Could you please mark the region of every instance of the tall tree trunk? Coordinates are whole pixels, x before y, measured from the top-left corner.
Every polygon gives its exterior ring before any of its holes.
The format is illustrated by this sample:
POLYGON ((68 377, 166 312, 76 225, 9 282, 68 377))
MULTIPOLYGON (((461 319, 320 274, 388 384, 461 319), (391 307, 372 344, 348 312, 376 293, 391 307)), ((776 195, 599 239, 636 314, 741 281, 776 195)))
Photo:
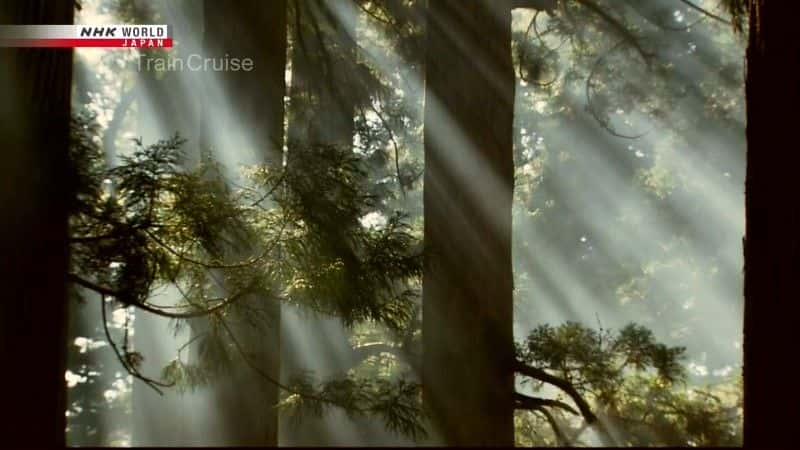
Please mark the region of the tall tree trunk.
POLYGON ((291 118, 289 122, 288 135, 289 142, 295 147, 295 155, 290 151, 288 158, 301 154, 304 148, 310 146, 333 146, 348 148, 352 146, 354 131, 354 106, 345 89, 347 80, 341 80, 342 66, 352 65, 353 40, 333 12, 337 0, 295 0, 294 35, 292 54, 292 101, 291 118))
POLYGON ((509 3, 485 0, 467 2, 452 0, 430 0, 427 21, 425 135, 425 188, 424 192, 426 259, 423 285, 423 397, 433 421, 434 437, 449 445, 468 445, 513 446, 513 370, 511 216, 513 184, 512 122, 515 79, 511 59, 511 17, 509 3))
MULTIPOLYGON (((253 61, 252 70, 213 72, 206 73, 220 83, 222 91, 232 108, 232 117, 250 136, 262 160, 271 167, 281 167, 283 151, 284 107, 287 40, 286 0, 271 0, 267 2, 256 0, 235 0, 220 2, 207 0, 204 4, 204 46, 208 57, 221 58, 248 58, 253 61)), ((214 117, 207 117, 211 122, 206 129, 223 132, 225 128, 213 122, 214 117)))
MULTIPOLYGON (((204 111, 201 105, 199 83, 202 74, 190 71, 176 72, 159 72, 147 63, 160 58, 188 58, 189 54, 200 54, 203 5, 192 0, 171 0, 167 2, 133 2, 132 16, 135 23, 151 23, 159 16, 168 21, 172 31, 181 41, 167 54, 146 51, 139 54, 141 71, 137 74, 130 92, 123 95, 123 99, 129 95, 133 97, 137 135, 146 143, 152 143, 177 133, 188 141, 182 148, 188 158, 186 165, 190 166, 199 159, 199 132, 204 111)), ((199 392, 179 392, 175 389, 167 389, 161 395, 139 380, 134 380, 132 392, 132 423, 131 442, 133 446, 174 446, 207 445, 208 435, 217 428, 207 427, 198 419, 207 415, 207 407, 202 401, 207 398, 199 392)), ((177 350, 189 337, 184 335, 176 337, 171 329, 169 319, 138 310, 134 323, 134 348, 145 357, 140 368, 143 373, 155 375, 172 360, 177 350)), ((107 160, 113 165, 119 161, 119 154, 128 144, 122 143, 118 153, 114 144, 113 126, 109 124, 104 140, 107 160)), ((184 357, 197 346, 191 345, 183 353, 184 357)), ((116 115, 122 113, 118 106, 113 120, 122 119, 116 115)))
MULTIPOLYGON (((287 165, 292 168, 313 162, 316 154, 309 149, 323 147, 327 151, 350 152, 352 147, 354 133, 354 105, 346 87, 349 80, 341 78, 343 73, 352 74, 348 69, 353 63, 353 42, 346 25, 334 13, 338 0, 294 0, 290 25, 292 30, 290 107, 287 134, 287 165)), ((322 378, 340 374, 349 368, 341 356, 350 348, 346 332, 337 318, 309 315, 298 316, 293 310, 287 308, 287 324, 302 324, 302 328, 294 330, 288 329, 283 333, 288 338, 284 348, 285 376, 301 370, 310 370, 322 378), (297 351, 297 345, 321 349, 324 355, 309 361, 309 356, 297 351)), ((335 416, 327 415, 319 418, 309 416, 299 423, 287 422, 281 429, 286 433, 281 442, 290 445, 304 445, 347 444, 336 440, 341 434, 330 429, 339 425, 335 416)), ((347 217, 333 227, 329 225, 318 227, 330 233, 324 237, 326 256, 334 255, 342 259, 348 269, 355 265, 355 257, 347 235, 359 218, 347 217)), ((325 220, 313 215, 321 211, 315 210, 303 219, 317 225, 325 220)))
MULTIPOLYGON (((4 445, 53 447, 65 445, 65 390, 66 276, 68 265, 68 217, 71 188, 68 172, 68 155, 72 51, 63 49, 0 49, 0 85, 3 91, 0 103, 0 141, 4 147, 0 159, 0 199, 5 217, 0 235, 0 275, 3 287, 0 356, 4 364, 0 380, 6 391, 4 403, 14 409, 2 419, 2 437, 4 445)), ((0 24, 71 24, 73 20, 73 0, 20 2, 10 0, 0 2, 0 24)))
POLYGON ((788 385, 786 375, 781 373, 781 359, 791 358, 795 351, 797 318, 797 277, 800 270, 800 204, 797 199, 796 179, 800 160, 796 143, 797 109, 800 104, 800 32, 797 27, 796 2, 776 0, 751 0, 750 5, 750 36, 747 57, 747 141, 745 274, 744 363, 744 445, 749 448, 789 448, 797 443, 796 427, 800 419, 800 390, 788 385))
MULTIPOLYGON (((216 58, 232 57, 253 59, 253 70, 206 73, 220 85, 222 94, 231 108, 231 118, 205 117, 207 133, 229 133, 228 128, 218 120, 234 120, 250 140, 260 162, 275 170, 281 169, 283 155, 285 75, 287 42, 286 37, 286 0, 238 0, 222 2, 207 0, 204 4, 205 44, 206 56, 216 58)), ((278 387, 243 362, 229 375, 215 383, 218 412, 223 421, 224 434, 219 445, 231 445, 278 446, 278 413, 275 407, 279 400, 278 387)), ((271 299, 253 298, 253 307, 265 310, 270 323, 256 329, 246 324, 232 326, 249 359, 274 380, 280 379, 280 338, 281 312, 279 303, 271 299)), ((225 143, 224 135, 221 139, 208 139, 209 142, 225 143)))

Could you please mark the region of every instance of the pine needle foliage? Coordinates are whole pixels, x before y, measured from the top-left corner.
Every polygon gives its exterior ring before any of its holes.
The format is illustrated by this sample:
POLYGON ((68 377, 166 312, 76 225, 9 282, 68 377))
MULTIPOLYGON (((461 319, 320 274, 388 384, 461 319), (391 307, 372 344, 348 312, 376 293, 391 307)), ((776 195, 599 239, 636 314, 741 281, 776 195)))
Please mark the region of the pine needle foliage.
MULTIPOLYGON (((257 330, 270 325, 258 302, 288 302, 317 313, 334 315, 350 326, 365 322, 381 324, 391 329, 403 329, 412 318, 421 274, 420 239, 400 213, 393 214, 380 226, 367 226, 358 219, 376 209, 364 161, 354 154, 323 147, 307 149, 303 162, 272 171, 262 166, 247 168, 244 186, 227 179, 223 168, 207 154, 191 166, 182 149, 187 143, 178 136, 147 145, 136 139, 116 167, 108 166, 97 138, 99 131, 93 116, 77 115, 72 123, 71 168, 78 191, 70 219, 71 253, 70 278, 75 295, 86 302, 90 292, 116 304, 172 319, 176 331, 190 324, 201 331, 185 344, 156 380, 138 371, 144 356, 132 350, 126 335, 121 343, 106 334, 126 371, 158 390, 169 387, 184 391, 209 384, 229 370, 234 361, 242 360, 258 373, 268 377, 243 350, 228 323, 242 322, 257 330), (181 295, 173 304, 153 297, 164 288, 175 288, 181 295), (180 352, 192 346, 197 357, 189 364, 180 352)), ((419 438, 423 433, 418 385, 402 379, 371 379, 350 375, 321 382, 311 382, 308 373, 287 384, 269 378, 288 395, 282 403, 317 413, 334 406, 350 414, 382 417, 389 430, 419 438)))
MULTIPOLYGON (((613 432, 618 445, 643 446, 647 445, 704 446, 736 445, 741 440, 741 391, 733 381, 699 388, 686 384, 688 375, 683 364, 685 348, 671 347, 657 341, 652 331, 642 326, 631 323, 617 331, 606 329, 595 330, 574 322, 567 322, 558 326, 542 325, 531 331, 525 341, 518 344, 517 350, 520 361, 569 382, 581 396, 587 400, 602 423, 613 432)), ((516 411, 517 440, 520 445, 584 445, 589 443, 585 425, 572 414, 565 414, 565 408, 553 406, 516 411)), ((523 379, 521 384, 540 394, 544 383, 523 379)))

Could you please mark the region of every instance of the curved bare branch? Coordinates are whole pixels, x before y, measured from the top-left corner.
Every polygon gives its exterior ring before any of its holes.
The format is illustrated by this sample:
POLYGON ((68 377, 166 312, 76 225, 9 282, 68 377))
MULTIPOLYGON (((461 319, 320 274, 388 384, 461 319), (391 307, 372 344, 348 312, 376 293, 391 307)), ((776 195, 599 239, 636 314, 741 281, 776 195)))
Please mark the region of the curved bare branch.
POLYGON ((732 25, 732 22, 721 17, 696 4, 691 1, 687 0, 678 0, 692 9, 708 17, 718 21, 727 25, 732 25))

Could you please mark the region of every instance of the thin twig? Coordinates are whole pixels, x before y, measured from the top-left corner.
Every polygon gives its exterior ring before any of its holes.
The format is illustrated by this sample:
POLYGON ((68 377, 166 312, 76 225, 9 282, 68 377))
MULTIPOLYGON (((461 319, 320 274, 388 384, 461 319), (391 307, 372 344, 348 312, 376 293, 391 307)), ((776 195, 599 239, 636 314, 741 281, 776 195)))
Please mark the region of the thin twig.
POLYGON ((602 119, 594 108, 592 102, 591 94, 592 88, 592 81, 600 65, 605 59, 605 57, 621 45, 623 41, 620 41, 613 46, 598 58, 593 65, 586 79, 585 86, 585 90, 587 105, 587 109, 594 118, 606 131, 612 135, 623 139, 636 140, 648 134, 650 132, 646 132, 636 135, 628 135, 617 132, 608 122, 602 119))
POLYGON ((282 390, 286 392, 323 403, 341 407, 347 410, 359 412, 366 412, 366 410, 359 408, 346 407, 328 399, 312 394, 296 390, 282 383, 271 376, 253 362, 241 346, 232 331, 224 320, 220 320, 221 326, 225 329, 238 353, 240 354, 247 365, 258 374, 270 383, 282 390))
POLYGON ((575 0, 580 4, 596 14, 612 27, 622 38, 623 41, 627 43, 639 53, 645 63, 649 65, 650 61, 652 55, 644 50, 640 43, 638 38, 617 19, 606 12, 592 0, 575 0))
POLYGON ((160 395, 163 395, 163 391, 158 387, 167 388, 173 386, 175 383, 163 383, 144 376, 133 366, 127 361, 126 357, 121 354, 114 340, 112 339, 108 325, 106 309, 106 296, 101 293, 101 313, 105 335, 108 342, 118 359, 120 363, 130 375, 142 381, 154 390, 160 395))
POLYGON ((380 17, 376 14, 364 6, 361 1, 354 0, 354 3, 366 14, 379 22, 380 22, 391 27, 395 27, 395 23, 380 17))
POLYGON ((401 174, 399 162, 399 147, 397 141, 396 141, 394 132, 378 109, 370 101, 370 107, 375 113, 388 133, 394 149, 394 161, 398 185, 404 198, 406 197, 406 193, 401 174))
POLYGON ((220 302, 216 305, 206 310, 182 313, 170 313, 146 303, 139 303, 122 300, 124 297, 123 293, 90 281, 71 273, 67 273, 68 280, 72 282, 95 292, 103 296, 113 297, 122 304, 128 306, 132 306, 160 316, 175 319, 185 319, 201 317, 209 315, 231 304, 244 296, 244 291, 230 297, 226 297, 215 299, 208 299, 207 302, 220 302))
POLYGON ((711 18, 727 25, 732 25, 732 22, 721 17, 711 12, 688 0, 679 0, 680 2, 697 11, 711 18))
POLYGON ((201 261, 185 256, 185 252, 178 252, 151 232, 145 229, 144 233, 163 248, 183 261, 208 269, 238 269, 248 267, 253 265, 266 257, 271 249, 271 247, 267 248, 262 254, 252 259, 238 263, 228 264, 214 264, 201 261))

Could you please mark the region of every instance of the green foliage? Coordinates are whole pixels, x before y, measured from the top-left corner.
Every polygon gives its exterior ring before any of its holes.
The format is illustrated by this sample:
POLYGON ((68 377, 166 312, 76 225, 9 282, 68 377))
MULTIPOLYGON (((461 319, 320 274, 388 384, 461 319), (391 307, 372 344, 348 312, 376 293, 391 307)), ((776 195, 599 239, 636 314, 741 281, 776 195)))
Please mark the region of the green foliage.
POLYGON ((301 420, 304 415, 322 416, 331 404, 340 407, 351 417, 370 415, 381 418, 389 431, 407 436, 415 440, 423 439, 426 435, 423 409, 421 401, 421 388, 419 384, 407 382, 404 376, 392 381, 386 378, 358 377, 351 375, 315 384, 309 374, 299 374, 292 379, 285 390, 288 394, 279 405, 290 418, 295 421, 301 420))
POLYGON ((652 445, 659 442, 665 445, 716 446, 736 446, 741 444, 742 403, 740 383, 733 380, 715 385, 700 388, 673 389, 650 377, 636 376, 626 381, 615 421, 626 431, 626 443, 633 445, 652 445))
MULTIPOLYGON (((253 236, 250 226, 255 217, 238 203, 213 166, 202 163, 192 170, 182 168, 181 138, 176 137, 147 146, 135 140, 133 154, 123 157, 120 166, 106 169, 101 152, 91 137, 93 126, 90 118, 79 116, 74 127, 72 153, 80 188, 70 221, 72 274, 101 287, 100 293, 113 297, 122 304, 143 307, 169 317, 204 313, 224 301, 247 294, 268 291, 266 258, 229 264, 221 246, 221 242, 239 242, 242 236, 253 236), (153 306, 149 301, 152 292, 160 286, 183 281, 183 312, 173 312, 153 306), (225 287, 211 284, 206 275, 207 269, 224 269, 225 287), (220 300, 217 293, 222 288, 231 294, 220 300)), ((250 240, 251 246, 262 248, 257 241, 250 240)))
MULTIPOLYGON (((368 179, 361 159, 329 148, 309 148, 303 161, 276 172, 262 167, 249 168, 245 186, 231 187, 220 166, 206 155, 193 167, 188 168, 181 147, 185 142, 177 136, 148 146, 134 140, 132 152, 122 157, 119 166, 108 168, 95 137, 98 131, 90 115, 77 116, 73 127, 71 153, 79 192, 70 221, 72 257, 70 281, 84 289, 75 293, 93 292, 120 304, 173 319, 177 331, 191 320, 200 332, 182 348, 194 346, 198 361, 186 365, 178 354, 163 370, 159 381, 138 372, 142 356, 130 349, 126 331, 122 343, 110 342, 120 361, 131 374, 156 388, 173 386, 182 391, 211 383, 242 358, 250 363, 226 322, 243 319, 255 331, 269 326, 268 318, 256 313, 258 302, 288 302, 319 312, 335 315, 351 326, 367 320, 399 331, 411 321, 421 273, 420 240, 400 214, 393 214, 381 225, 364 225, 359 219, 375 209, 374 197, 367 193, 368 179), (172 306, 151 301, 156 290, 175 287, 181 296, 172 306)), ((384 380, 360 380, 344 377, 315 386, 283 387, 306 403, 344 408, 348 413, 368 414, 383 418, 390 430, 418 436, 421 431, 417 402, 410 400, 416 390, 403 380, 391 383, 384 380)))
MULTIPOLYGON (((199 356, 197 364, 185 364, 178 355, 162 372, 162 381, 183 390, 213 382, 238 358, 236 344, 222 324, 253 315, 239 299, 286 302, 336 316, 360 332, 355 344, 378 340, 391 342, 402 356, 371 355, 345 377, 319 382, 303 372, 286 386, 282 407, 295 417, 321 414, 334 405, 353 415, 378 415, 393 431, 420 436, 418 386, 397 373, 397 362, 419 354, 420 204, 422 166, 420 108, 423 93, 414 84, 422 60, 423 1, 355 1, 373 25, 358 30, 363 47, 340 38, 325 20, 304 13, 297 22, 313 31, 303 43, 312 71, 340 102, 339 91, 355 109, 353 149, 348 146, 290 141, 287 166, 280 168, 250 167, 246 185, 233 190, 215 161, 206 155, 196 167, 186 167, 178 137, 151 145, 133 142, 133 150, 116 169, 107 167, 96 139, 101 133, 89 118, 79 118, 73 131, 73 157, 79 194, 71 221, 73 274, 97 285, 115 301, 174 318, 176 327, 186 326, 188 316, 207 322, 192 346, 199 356), (182 294, 179 302, 163 309, 151 301, 154 291, 176 285, 182 294), (388 61, 392 52, 401 55, 402 63, 388 70, 370 64, 371 52, 388 61), (366 217, 378 217, 378 225, 366 225, 366 217)), ((643 298, 648 288, 636 270, 659 264, 660 250, 685 241, 686 227, 667 213, 652 220, 670 224, 670 235, 651 238, 644 263, 620 254, 629 242, 625 232, 615 241, 573 245, 589 229, 620 229, 617 212, 590 182, 597 170, 588 156, 578 157, 574 142, 559 142, 551 137, 581 135, 571 128, 585 108, 608 133, 632 136, 645 131, 628 121, 636 112, 661 121, 682 99, 700 97, 703 113, 671 118, 672 133, 681 134, 699 118, 735 125, 741 103, 738 86, 741 59, 735 51, 703 56, 702 64, 713 68, 726 80, 679 76, 691 52, 676 47, 704 43, 696 21, 690 28, 674 19, 678 1, 598 0, 592 2, 564 1, 554 13, 536 15, 514 34, 514 55, 520 80, 517 123, 528 130, 517 135, 517 210, 526 219, 514 222, 536 235, 536 243, 520 239, 524 247, 553 242, 574 276, 593 288, 598 301, 617 301, 617 288, 643 298), (566 190, 583 193, 586 202, 561 215, 554 211, 570 202, 566 190), (585 6, 597 3, 605 16, 585 6), (592 223, 579 216, 587 210, 592 223)), ((536 328, 519 348, 520 360, 570 381, 603 417, 616 424, 630 444, 712 445, 740 443, 741 411, 736 408, 739 387, 733 384, 698 390, 684 385, 683 349, 658 343, 649 329, 632 324, 615 333, 569 324, 536 328)), ((654 195, 647 199, 661 211, 676 194, 690 192, 660 161, 630 151, 622 157, 597 144, 623 176, 635 177, 654 195)), ((555 409, 551 412, 566 435, 557 441, 547 417, 538 412, 517 412, 518 441, 526 445, 580 442, 579 425, 555 409)), ((317 113, 316 106, 331 99, 305 89, 295 69, 291 124, 312 119, 323 123, 319 135, 340 129, 351 117, 339 110, 317 113)), ((118 2, 125 21, 152 15, 138 2, 118 2)), ((748 7, 746 0, 724 0, 740 30, 748 7)), ((654 315, 660 324, 689 323, 659 312, 654 315)), ((135 371, 135 354, 123 345, 122 358, 135 371)), ((533 298, 541 299, 551 288, 540 283, 533 298)), ((691 147, 688 140, 670 142, 670 147, 691 147)), ((653 222, 635 222, 639 228, 654 229, 653 222)), ((701 264, 670 254, 691 267, 701 264)))
POLYGON ((209 373, 207 369, 199 367, 195 365, 187 364, 176 357, 167 365, 162 369, 161 378, 167 382, 174 385, 179 392, 183 392, 207 385, 209 382, 209 373))
POLYGON ((365 320, 383 324, 393 329, 401 329, 408 320, 418 293, 413 282, 422 276, 422 257, 418 244, 419 240, 401 214, 397 212, 386 218, 383 226, 367 226, 359 220, 376 209, 375 198, 367 191, 369 179, 362 159, 357 154, 326 146, 314 146, 303 150, 303 156, 280 172, 252 172, 250 176, 268 186, 282 185, 273 193, 273 200, 281 211, 286 228, 277 249, 284 263, 280 270, 287 300, 341 318, 347 326, 365 320))
POLYGON ((373 198, 364 192, 367 177, 357 157, 323 148, 310 149, 301 163, 275 173, 256 168, 249 172, 255 185, 233 193, 212 160, 206 158, 192 171, 181 167, 181 141, 178 137, 146 147, 136 141, 134 154, 124 157, 120 166, 105 170, 101 154, 91 138, 91 123, 85 118, 76 127, 73 155, 81 188, 71 221, 74 267, 87 274, 124 304, 158 309, 147 301, 152 291, 161 285, 176 282, 182 292, 186 312, 154 311, 180 319, 192 314, 201 315, 244 295, 253 294, 290 301, 341 317, 348 324, 367 319, 397 328, 407 321, 415 291, 407 285, 421 276, 421 259, 417 238, 398 212, 387 218, 385 226, 367 227, 357 220, 373 209, 373 198), (272 290, 283 281, 285 297, 272 290), (246 259, 236 258, 244 250, 257 256, 246 259), (268 197, 276 205, 272 209, 263 206, 268 197), (226 296, 213 295, 220 290, 228 291, 226 296))
MULTIPOLYGON (((660 344, 649 329, 635 324, 630 324, 617 331, 591 329, 577 323, 568 322, 556 327, 544 325, 532 330, 525 342, 518 345, 518 358, 525 363, 569 382, 591 404, 594 411, 623 445, 736 445, 741 440, 741 390, 736 384, 722 384, 701 389, 686 386, 686 371, 681 363, 685 349, 660 344)), ((583 426, 572 417, 564 416, 562 409, 552 407, 548 411, 555 420, 556 427, 539 411, 518 411, 516 415, 517 438, 520 445, 553 445, 565 441, 576 445, 582 443, 583 426)), ((541 391, 543 384, 537 383, 530 387, 536 392, 541 391)))
POLYGON ((629 324, 615 334, 608 330, 595 331, 572 321, 556 327, 545 325, 536 328, 529 335, 525 343, 518 347, 519 358, 526 363, 541 368, 557 371, 576 384, 592 386, 608 392, 607 397, 613 397, 613 390, 630 371, 645 371, 653 368, 656 373, 665 383, 671 384, 684 380, 685 374, 681 361, 685 349, 678 347, 669 347, 656 341, 651 330, 635 324, 629 324))

